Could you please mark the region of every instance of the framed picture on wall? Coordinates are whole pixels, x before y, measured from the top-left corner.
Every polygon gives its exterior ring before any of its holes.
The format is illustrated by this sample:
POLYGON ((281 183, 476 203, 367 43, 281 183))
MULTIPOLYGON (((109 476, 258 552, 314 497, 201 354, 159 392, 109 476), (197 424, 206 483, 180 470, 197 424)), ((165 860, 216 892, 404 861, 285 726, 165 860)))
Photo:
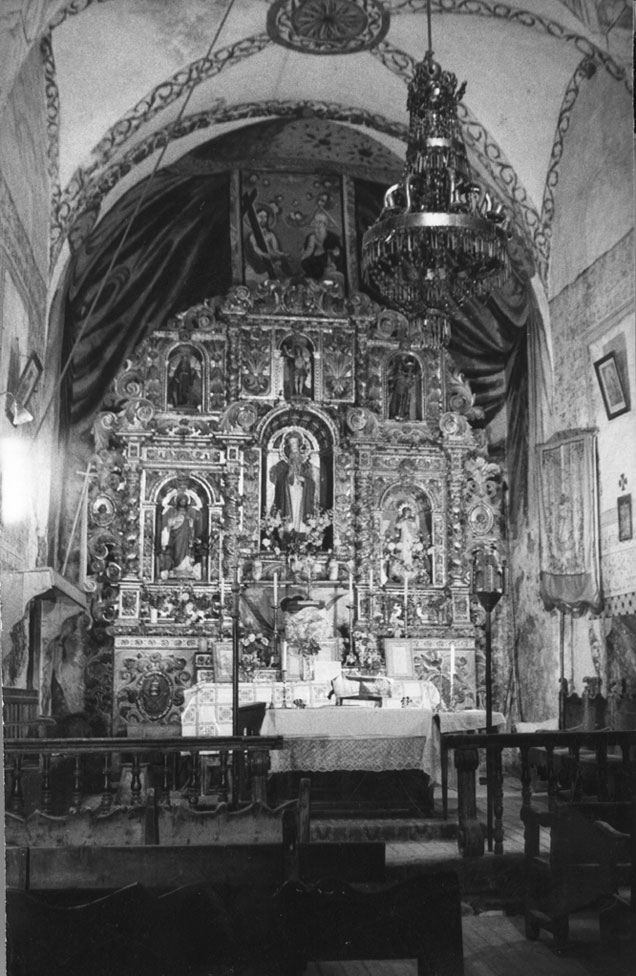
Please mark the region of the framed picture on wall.
POLYGON ((215 681, 223 683, 227 683, 232 681, 233 664, 233 650, 231 641, 215 641, 213 648, 213 654, 215 681))
POLYGON ((612 419, 628 411, 630 407, 617 365, 615 352, 610 352, 595 362, 594 366, 608 418, 612 419))
POLYGON ((42 373, 43 368, 40 360, 36 353, 32 353, 29 358, 25 366, 19 381, 15 396, 16 401, 26 408, 42 373))
POLYGON ((619 541, 627 541, 633 539, 632 506, 632 498, 631 494, 626 494, 618 497, 617 501, 618 517, 618 533, 619 541))

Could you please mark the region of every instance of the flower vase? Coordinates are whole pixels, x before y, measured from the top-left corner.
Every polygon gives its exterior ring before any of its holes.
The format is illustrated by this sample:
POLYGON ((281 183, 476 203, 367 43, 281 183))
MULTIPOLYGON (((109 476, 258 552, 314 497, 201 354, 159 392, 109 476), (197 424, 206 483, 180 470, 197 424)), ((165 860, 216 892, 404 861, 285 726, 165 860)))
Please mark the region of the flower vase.
POLYGON ((328 561, 327 565, 328 579, 331 581, 338 581, 339 567, 338 561, 335 557, 331 557, 328 561))
POLYGON ((251 565, 251 575, 253 580, 257 581, 261 580, 263 572, 263 561, 257 557, 252 560, 251 565))
POLYGON ((301 681, 310 681, 314 679, 314 660, 313 656, 301 655, 301 681))

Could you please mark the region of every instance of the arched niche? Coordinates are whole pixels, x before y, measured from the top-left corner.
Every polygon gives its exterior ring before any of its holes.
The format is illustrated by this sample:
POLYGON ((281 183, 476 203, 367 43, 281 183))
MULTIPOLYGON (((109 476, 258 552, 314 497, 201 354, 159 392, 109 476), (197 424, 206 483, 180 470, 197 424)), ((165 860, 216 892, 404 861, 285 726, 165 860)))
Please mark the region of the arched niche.
POLYGON ((407 485, 390 487, 381 499, 380 512, 381 559, 381 584, 404 586, 405 582, 416 585, 430 585, 433 581, 434 566, 433 507, 430 497, 424 489, 418 486, 407 485))
POLYGON ((423 374, 422 365, 418 357, 410 352, 401 352, 392 356, 387 360, 385 368, 386 418, 403 421, 417 421, 422 420, 422 378, 423 374))
POLYGON ((316 379, 315 372, 315 348, 313 342, 306 336, 300 333, 292 333, 284 338, 280 344, 278 350, 282 368, 282 383, 283 395, 286 400, 299 396, 313 399, 314 395, 316 379))
POLYGON ((194 478, 175 477, 167 480, 159 487, 154 498, 155 512, 154 550, 155 556, 155 579, 161 582, 180 580, 189 580, 193 582, 207 581, 209 577, 209 553, 210 549, 213 511, 218 505, 208 486, 194 478))
POLYGON ((293 540, 312 539, 316 548, 325 550, 332 547, 333 534, 331 519, 333 507, 334 472, 334 435, 327 425, 313 413, 293 411, 279 414, 261 433, 262 467, 261 498, 261 518, 266 534, 272 535, 272 523, 278 523, 273 530, 276 542, 285 550, 293 540), (325 515, 329 523, 317 542, 315 524, 325 521, 325 515))
POLYGON ((165 403, 168 410, 187 413, 197 413, 202 411, 204 402, 205 388, 205 359, 203 353, 192 343, 185 342, 175 345, 168 353, 166 359, 166 376, 165 403))

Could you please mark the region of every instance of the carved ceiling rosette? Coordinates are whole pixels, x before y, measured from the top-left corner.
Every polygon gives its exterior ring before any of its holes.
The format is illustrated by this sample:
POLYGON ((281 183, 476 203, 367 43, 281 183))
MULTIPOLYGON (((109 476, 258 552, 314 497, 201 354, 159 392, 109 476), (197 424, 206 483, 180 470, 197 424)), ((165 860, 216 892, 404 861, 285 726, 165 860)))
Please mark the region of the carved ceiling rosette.
POLYGON ((315 55, 325 54, 330 55, 355 53, 375 47, 386 35, 390 22, 390 13, 376 0, 275 0, 268 13, 267 28, 270 37, 277 43, 294 50, 315 55))

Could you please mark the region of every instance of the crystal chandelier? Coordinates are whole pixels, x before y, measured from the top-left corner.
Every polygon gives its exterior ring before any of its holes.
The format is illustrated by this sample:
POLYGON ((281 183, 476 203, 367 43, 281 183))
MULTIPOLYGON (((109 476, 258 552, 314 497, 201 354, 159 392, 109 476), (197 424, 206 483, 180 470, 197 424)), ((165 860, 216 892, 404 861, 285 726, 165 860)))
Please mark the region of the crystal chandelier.
POLYGON ((431 47, 431 14, 428 0, 428 51, 416 68, 408 89, 407 107, 410 117, 407 152, 402 180, 387 190, 381 215, 363 237, 362 264, 364 276, 386 302, 409 317, 411 336, 423 344, 446 344, 449 338, 448 309, 451 302, 460 303, 473 297, 482 299, 502 285, 510 273, 506 247, 508 222, 501 205, 493 205, 490 195, 473 182, 457 115, 457 106, 465 91, 465 82, 457 89, 457 76, 442 69, 434 59, 431 47))

